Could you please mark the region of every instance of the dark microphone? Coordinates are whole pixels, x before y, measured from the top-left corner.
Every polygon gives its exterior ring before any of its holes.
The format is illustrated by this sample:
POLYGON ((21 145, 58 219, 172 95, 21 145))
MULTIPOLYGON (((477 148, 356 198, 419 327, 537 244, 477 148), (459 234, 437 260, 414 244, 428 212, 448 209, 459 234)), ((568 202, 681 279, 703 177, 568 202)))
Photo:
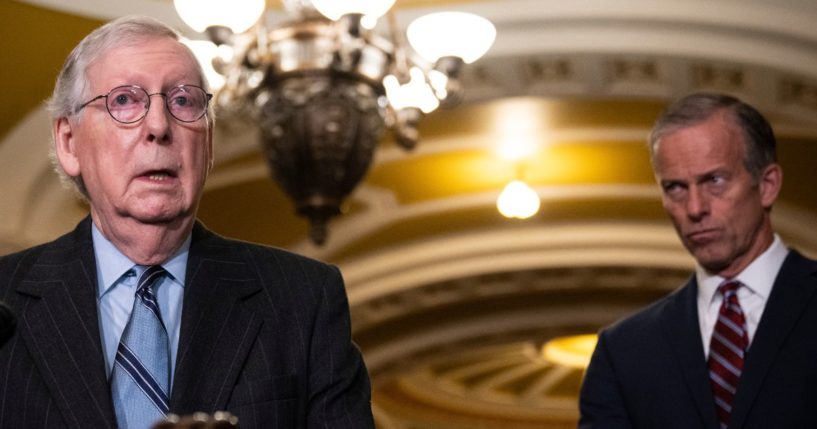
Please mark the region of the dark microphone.
POLYGON ((13 336, 16 326, 16 318, 10 308, 0 300, 0 348, 13 336))

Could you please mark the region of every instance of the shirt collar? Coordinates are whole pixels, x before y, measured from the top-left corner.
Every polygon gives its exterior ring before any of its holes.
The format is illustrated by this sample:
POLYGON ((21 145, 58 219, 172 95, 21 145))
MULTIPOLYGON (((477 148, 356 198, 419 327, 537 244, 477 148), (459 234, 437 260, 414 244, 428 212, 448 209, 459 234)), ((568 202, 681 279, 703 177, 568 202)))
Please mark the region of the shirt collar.
MULTIPOLYGON (((98 288, 98 297, 102 297, 116 282, 136 264, 123 254, 99 231, 96 225, 92 223, 92 240, 97 264, 98 288)), ((174 281, 183 287, 185 283, 186 268, 192 234, 186 238, 183 244, 172 257, 161 265, 171 275, 174 281)))
MULTIPOLYGON (((783 243, 779 236, 775 233, 773 242, 767 249, 740 273, 734 278, 749 289, 753 293, 760 295, 765 301, 769 296, 775 280, 781 267, 788 254, 788 250, 783 243)), ((699 289, 699 296, 706 299, 706 303, 711 303, 721 283, 727 279, 718 275, 712 275, 699 265, 696 265, 696 277, 699 289)))

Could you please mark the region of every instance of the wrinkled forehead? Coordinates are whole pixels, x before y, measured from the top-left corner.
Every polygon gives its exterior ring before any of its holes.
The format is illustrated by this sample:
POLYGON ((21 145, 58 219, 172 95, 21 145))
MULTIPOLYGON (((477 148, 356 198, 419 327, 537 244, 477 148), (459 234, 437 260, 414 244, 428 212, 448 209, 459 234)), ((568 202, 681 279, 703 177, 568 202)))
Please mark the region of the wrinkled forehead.
POLYGON ((130 84, 141 84, 127 80, 131 77, 155 77, 161 74, 176 76, 185 81, 180 83, 192 84, 206 87, 202 70, 191 50, 177 38, 150 36, 137 36, 123 39, 117 43, 108 46, 89 63, 86 69, 85 78, 92 88, 97 83, 110 86, 111 82, 99 82, 109 80, 113 83, 130 84))
POLYGON ((729 166, 734 168, 742 165, 746 154, 745 137, 742 131, 731 121, 725 118, 714 117, 693 125, 679 128, 662 136, 656 143, 653 164, 656 173, 675 167, 683 167, 691 171, 708 170, 729 166))
POLYGON ((745 144, 745 134, 737 123, 732 113, 725 110, 720 110, 698 120, 685 123, 666 126, 662 131, 659 136, 653 143, 653 152, 659 152, 662 146, 675 145, 693 145, 702 140, 706 141, 710 146, 723 148, 738 149, 742 152, 745 144))

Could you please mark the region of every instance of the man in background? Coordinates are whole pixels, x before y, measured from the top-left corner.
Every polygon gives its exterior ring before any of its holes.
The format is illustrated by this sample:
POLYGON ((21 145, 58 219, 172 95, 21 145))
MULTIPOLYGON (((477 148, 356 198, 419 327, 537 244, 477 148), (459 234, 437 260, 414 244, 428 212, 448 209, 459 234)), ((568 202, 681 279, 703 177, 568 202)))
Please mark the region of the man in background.
POLYGON ((174 30, 148 18, 122 18, 93 31, 72 51, 59 75, 50 105, 53 116, 54 160, 58 172, 89 202, 90 214, 76 229, 55 241, 0 258, 0 298, 17 314, 18 326, 10 340, 0 351, 0 428, 148 428, 171 412, 179 415, 226 410, 238 417, 241 428, 373 428, 369 380, 361 355, 351 341, 348 305, 341 276, 337 268, 277 249, 225 239, 209 231, 195 219, 203 187, 213 163, 211 94, 199 64, 174 30))
POLYGON ((603 330, 585 377, 580 398, 581 428, 817 428, 817 263, 786 247, 773 231, 770 214, 783 182, 782 167, 777 163, 775 138, 769 123, 752 107, 735 98, 716 94, 693 94, 672 104, 659 118, 651 134, 649 146, 655 176, 662 192, 662 201, 684 246, 696 260, 696 272, 685 286, 647 308, 603 330))

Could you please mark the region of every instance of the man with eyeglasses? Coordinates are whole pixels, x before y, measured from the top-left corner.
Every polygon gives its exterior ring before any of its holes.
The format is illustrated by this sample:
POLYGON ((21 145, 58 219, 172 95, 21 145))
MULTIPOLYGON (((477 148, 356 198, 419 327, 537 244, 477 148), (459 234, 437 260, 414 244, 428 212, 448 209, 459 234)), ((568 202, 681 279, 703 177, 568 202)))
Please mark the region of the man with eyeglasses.
POLYGON ((53 115, 53 159, 56 170, 87 201, 91 214, 72 231, 55 241, 0 258, 0 296, 18 316, 17 331, 0 352, 0 428, 149 428, 169 414, 213 413, 224 410, 238 417, 240 428, 373 428, 369 380, 362 358, 350 338, 349 310, 341 276, 337 268, 280 250, 219 237, 196 221, 197 208, 213 159, 213 115, 206 80, 198 63, 175 31, 153 19, 132 17, 112 21, 91 33, 71 52, 60 73, 49 106, 53 115))

